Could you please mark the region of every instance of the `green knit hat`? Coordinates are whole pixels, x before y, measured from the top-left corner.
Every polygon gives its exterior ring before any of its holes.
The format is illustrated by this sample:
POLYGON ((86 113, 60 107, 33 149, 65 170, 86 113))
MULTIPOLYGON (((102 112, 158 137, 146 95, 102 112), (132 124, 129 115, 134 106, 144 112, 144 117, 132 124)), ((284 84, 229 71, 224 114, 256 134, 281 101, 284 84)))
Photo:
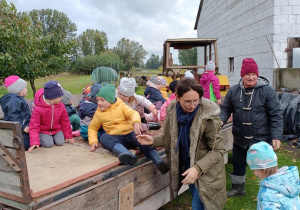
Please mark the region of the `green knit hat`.
POLYGON ((100 89, 96 95, 97 96, 99 96, 103 98, 107 101, 112 104, 115 102, 115 89, 114 85, 107 85, 101 88, 100 89))

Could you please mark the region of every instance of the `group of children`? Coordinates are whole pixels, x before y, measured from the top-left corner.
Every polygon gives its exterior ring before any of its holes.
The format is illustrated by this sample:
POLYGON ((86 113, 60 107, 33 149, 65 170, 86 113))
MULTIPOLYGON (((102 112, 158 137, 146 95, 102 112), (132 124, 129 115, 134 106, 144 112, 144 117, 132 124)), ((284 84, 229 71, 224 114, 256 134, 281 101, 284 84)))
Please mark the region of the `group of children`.
MULTIPOLYGON (((118 87, 115 89, 114 85, 107 85, 103 87, 97 83, 92 87, 86 87, 83 99, 79 104, 78 115, 76 109, 72 105, 72 94, 68 91, 64 90, 58 82, 54 81, 47 82, 42 89, 38 90, 34 99, 34 107, 31 114, 28 104, 24 98, 27 94, 27 82, 17 76, 11 76, 5 79, 5 85, 9 93, 0 98, 0 102, 4 115, 4 120, 17 122, 21 124, 25 150, 31 152, 34 148, 45 147, 51 147, 55 145, 62 145, 66 142, 74 143, 72 131, 81 128, 80 133, 89 143, 91 152, 95 151, 99 145, 117 155, 121 163, 134 165, 139 159, 128 150, 132 148, 139 147, 143 154, 152 160, 160 172, 165 175, 170 169, 155 149, 149 146, 141 145, 135 137, 147 129, 146 122, 164 120, 166 113, 166 108, 172 100, 176 99, 176 88, 178 81, 171 82, 169 86, 172 93, 167 100, 163 97, 160 91, 165 84, 164 78, 157 76, 151 77, 147 84, 144 97, 135 94, 136 83, 134 78, 122 78, 118 87)), ((300 209, 300 203, 299 194, 300 190, 299 173, 296 166, 277 168, 277 157, 271 146, 263 141, 250 146, 247 155, 247 163, 254 172, 254 175, 261 179, 257 202, 257 209, 300 209)), ((199 83, 204 87, 204 97, 209 98, 220 105, 221 99, 218 79, 214 74, 215 66, 213 62, 209 61, 199 83)), ((185 75, 192 78, 191 72, 185 75)))

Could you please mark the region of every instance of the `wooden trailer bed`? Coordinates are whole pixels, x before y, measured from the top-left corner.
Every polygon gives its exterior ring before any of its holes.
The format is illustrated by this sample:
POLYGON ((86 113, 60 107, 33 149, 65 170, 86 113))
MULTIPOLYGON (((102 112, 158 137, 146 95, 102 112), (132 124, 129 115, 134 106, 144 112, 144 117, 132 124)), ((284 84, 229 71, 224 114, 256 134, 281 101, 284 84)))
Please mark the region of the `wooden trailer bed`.
MULTIPOLYGON (((18 123, 0 121, 0 150, 2 158, 0 156, 0 209, 4 206, 9 206, 18 209, 124 209, 156 209, 170 201, 168 174, 161 175, 151 160, 138 153, 139 159, 135 166, 121 165, 116 156, 104 149, 100 148, 93 152, 89 152, 89 146, 83 140, 78 140, 73 144, 66 144, 60 147, 56 146, 50 149, 40 148, 35 150, 31 153, 25 152, 22 143, 20 132, 20 127, 18 123)), ((223 136, 228 139, 228 145, 225 149, 230 150, 232 146, 231 126, 228 126, 223 129, 223 136)), ((158 151, 162 158, 166 160, 164 148, 159 148, 158 151)), ((150 134, 155 135, 163 131, 161 130, 155 131, 149 131, 150 134)), ((188 187, 184 187, 181 192, 185 191, 188 187)), ((223 161, 228 162, 225 156, 223 161)))

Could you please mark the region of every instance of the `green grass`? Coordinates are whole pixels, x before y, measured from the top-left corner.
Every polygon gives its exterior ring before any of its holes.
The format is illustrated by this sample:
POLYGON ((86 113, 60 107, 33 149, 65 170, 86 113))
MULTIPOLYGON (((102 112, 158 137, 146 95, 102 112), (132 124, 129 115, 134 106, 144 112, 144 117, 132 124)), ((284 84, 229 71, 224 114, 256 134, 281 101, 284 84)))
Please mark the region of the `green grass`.
MULTIPOLYGON (((59 82, 62 86, 65 89, 69 91, 73 94, 77 94, 82 93, 83 88, 87 85, 88 85, 92 84, 91 79, 91 75, 74 75, 66 73, 62 73, 64 74, 55 75, 37 79, 35 80, 35 84, 36 90, 38 90, 43 87, 45 83, 51 80, 55 80, 59 82)), ((33 99, 33 92, 31 88, 30 84, 27 80, 28 86, 27 85, 28 91, 28 93, 26 99, 33 99)), ((7 93, 8 93, 7 90, 3 85, 1 89, 0 87, 0 97, 7 93)))
MULTIPOLYGON (((259 180, 254 176, 252 171, 247 166, 246 181, 246 185, 245 187, 247 195, 242 197, 232 197, 228 199, 226 205, 224 206, 224 210, 249 210, 256 209, 257 205, 256 199, 259 188, 259 180)), ((287 166, 296 166, 300 168, 299 154, 298 150, 284 143, 281 148, 278 152, 276 152, 278 159, 278 167, 287 166)), ((174 200, 161 207, 160 210, 179 209, 191 209, 191 203, 192 199, 188 190, 174 200)), ((230 174, 232 171, 232 153, 229 153, 229 162, 226 166, 226 182, 227 190, 231 190, 230 174)))

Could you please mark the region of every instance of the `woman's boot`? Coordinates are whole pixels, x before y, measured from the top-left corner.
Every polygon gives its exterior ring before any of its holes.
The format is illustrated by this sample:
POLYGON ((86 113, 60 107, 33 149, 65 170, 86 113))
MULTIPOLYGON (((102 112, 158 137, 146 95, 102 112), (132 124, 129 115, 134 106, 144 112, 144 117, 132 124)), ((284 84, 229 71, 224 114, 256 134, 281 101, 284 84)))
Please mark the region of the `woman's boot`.
POLYGON ((138 158, 135 156, 129 151, 120 143, 116 143, 112 149, 112 152, 118 155, 119 159, 119 160, 122 164, 129 165, 127 164, 133 165, 137 162, 138 158))
POLYGON ((231 197, 232 196, 244 196, 246 195, 245 188, 245 176, 230 175, 231 177, 232 186, 232 190, 231 191, 227 191, 227 198, 231 197))

